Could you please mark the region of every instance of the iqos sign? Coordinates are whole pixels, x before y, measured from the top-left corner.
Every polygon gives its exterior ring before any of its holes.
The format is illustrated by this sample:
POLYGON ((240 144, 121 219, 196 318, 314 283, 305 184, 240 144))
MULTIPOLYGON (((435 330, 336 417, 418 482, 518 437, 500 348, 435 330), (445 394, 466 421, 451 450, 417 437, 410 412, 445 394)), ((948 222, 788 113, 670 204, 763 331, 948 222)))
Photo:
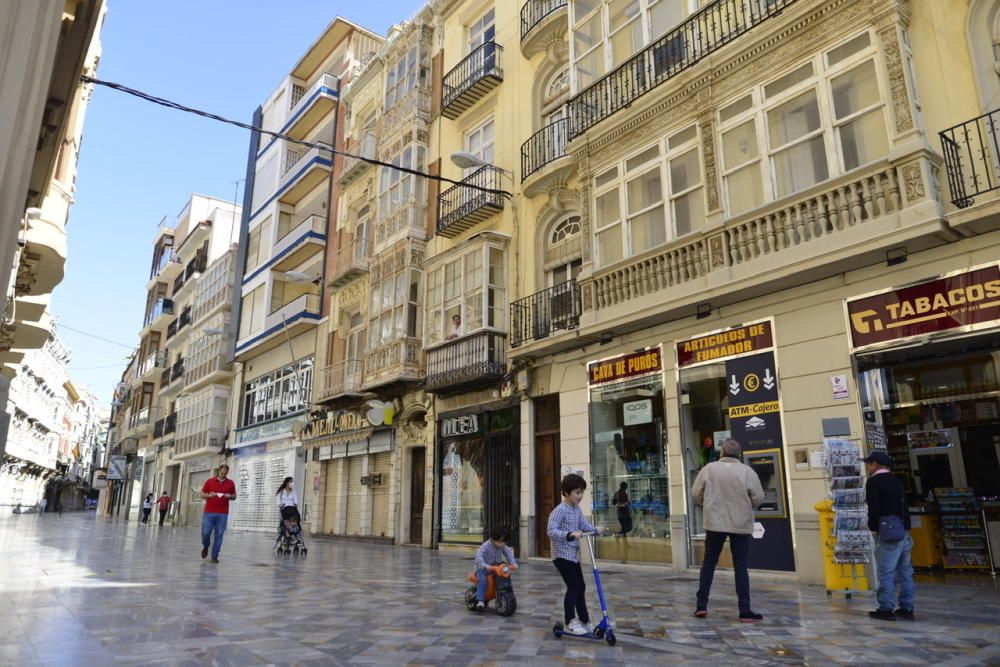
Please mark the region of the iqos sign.
POLYGON ((474 434, 479 432, 479 424, 478 415, 465 415, 441 420, 440 427, 440 433, 442 438, 456 437, 474 434))

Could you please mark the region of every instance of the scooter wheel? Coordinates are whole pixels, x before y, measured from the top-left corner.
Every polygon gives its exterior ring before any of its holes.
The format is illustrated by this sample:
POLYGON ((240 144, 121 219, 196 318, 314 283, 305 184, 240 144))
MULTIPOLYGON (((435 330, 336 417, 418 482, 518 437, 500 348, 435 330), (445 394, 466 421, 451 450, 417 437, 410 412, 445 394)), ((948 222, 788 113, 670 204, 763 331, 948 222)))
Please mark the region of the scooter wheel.
POLYGON ((508 617, 515 613, 517 606, 516 597, 510 592, 499 592, 496 597, 496 610, 501 616, 508 617))
POLYGON ((613 631, 608 630, 605 635, 605 639, 609 646, 615 646, 616 642, 616 637, 613 631))
POLYGON ((604 637, 605 631, 604 629, 599 627, 595 627, 593 631, 593 636, 598 639, 600 639, 604 637))
POLYGON ((556 623, 553 628, 553 633, 556 638, 561 638, 564 633, 564 626, 560 623, 556 623))

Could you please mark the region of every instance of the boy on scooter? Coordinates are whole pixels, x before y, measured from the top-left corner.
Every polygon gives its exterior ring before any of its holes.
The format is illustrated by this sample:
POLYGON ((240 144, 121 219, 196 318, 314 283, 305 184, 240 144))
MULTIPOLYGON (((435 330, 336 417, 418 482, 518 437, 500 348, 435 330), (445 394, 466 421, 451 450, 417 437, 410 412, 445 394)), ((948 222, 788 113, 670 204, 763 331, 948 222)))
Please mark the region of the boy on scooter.
POLYGON ((509 533, 507 529, 502 527, 493 527, 490 533, 490 538, 481 545, 476 554, 475 561, 477 584, 477 601, 475 611, 485 611, 487 590, 490 573, 487 568, 492 565, 498 565, 504 563, 517 567, 516 561, 513 552, 506 544, 509 539, 509 533))
POLYGON ((580 542, 584 533, 604 533, 604 528, 597 528, 586 520, 579 506, 586 488, 586 481, 578 474, 569 474, 562 479, 561 486, 563 502, 550 513, 547 532, 551 542, 553 561, 567 588, 564 600, 565 625, 567 633, 584 636, 591 633, 590 620, 585 597, 586 586, 579 560, 580 542))

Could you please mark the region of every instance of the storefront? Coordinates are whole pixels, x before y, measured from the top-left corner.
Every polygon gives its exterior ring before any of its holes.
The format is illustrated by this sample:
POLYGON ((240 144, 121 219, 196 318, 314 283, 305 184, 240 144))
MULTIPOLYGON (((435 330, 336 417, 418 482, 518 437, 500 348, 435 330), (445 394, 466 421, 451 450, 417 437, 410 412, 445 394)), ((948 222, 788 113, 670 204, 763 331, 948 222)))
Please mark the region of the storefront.
POLYGON ((392 405, 379 402, 363 413, 359 410, 337 410, 318 415, 308 424, 301 434, 304 444, 311 449, 312 459, 320 464, 317 480, 314 484, 320 516, 316 519, 316 526, 323 534, 389 540, 395 539, 391 491, 394 486, 394 462, 396 443, 392 405))
POLYGON ((291 476, 300 487, 302 478, 299 454, 303 451, 296 446, 290 436, 266 442, 236 448, 233 453, 233 461, 230 476, 234 481, 237 491, 237 500, 230 506, 230 520, 234 529, 254 531, 273 532, 277 530, 279 516, 276 501, 276 494, 285 477, 291 476))
POLYGON ((884 447, 893 461, 893 473, 902 481, 910 504, 914 566, 940 568, 946 571, 988 571, 1000 564, 1000 339, 1000 266, 993 264, 953 273, 899 288, 847 299, 846 306, 851 342, 869 448, 884 447))
POLYGON ((688 507, 689 563, 700 563, 703 555, 705 533, 702 508, 691 499, 691 488, 698 473, 707 464, 719 458, 723 441, 731 437, 742 445, 744 462, 757 472, 765 492, 765 502, 756 510, 755 543, 750 552, 749 567, 758 569, 794 571, 795 563, 785 470, 782 417, 773 321, 767 320, 715 331, 676 343, 676 354, 683 456, 688 507))
POLYGON ((662 348, 655 347, 628 354, 594 361, 588 364, 590 430, 591 492, 594 524, 606 526, 618 534, 598 541, 599 555, 603 558, 635 562, 671 562, 672 550, 669 521, 668 478, 666 464, 666 420, 664 412, 662 348))
POLYGON ((186 465, 185 480, 181 489, 174 498, 175 514, 183 517, 184 525, 195 526, 200 526, 203 510, 204 502, 199 495, 204 484, 215 472, 210 456, 188 461, 186 465))
POLYGON ((438 447, 438 461, 436 477, 439 513, 437 538, 439 543, 480 544, 493 527, 503 526, 509 529, 513 546, 519 547, 520 447, 518 406, 474 411, 462 411, 442 414, 437 423, 438 447))

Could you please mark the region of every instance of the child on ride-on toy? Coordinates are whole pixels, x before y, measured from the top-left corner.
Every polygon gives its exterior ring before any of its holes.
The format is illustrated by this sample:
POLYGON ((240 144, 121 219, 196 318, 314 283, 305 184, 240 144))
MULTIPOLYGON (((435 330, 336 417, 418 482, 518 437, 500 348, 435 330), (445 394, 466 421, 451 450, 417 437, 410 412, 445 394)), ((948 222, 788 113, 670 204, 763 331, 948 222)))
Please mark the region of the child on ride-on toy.
POLYGON ((487 600, 487 589, 491 575, 490 566, 506 563, 516 568, 517 563, 512 550, 506 544, 509 539, 509 533, 507 529, 502 527, 494 527, 490 533, 490 538, 481 545, 476 554, 475 562, 477 585, 475 611, 484 611, 487 600))

